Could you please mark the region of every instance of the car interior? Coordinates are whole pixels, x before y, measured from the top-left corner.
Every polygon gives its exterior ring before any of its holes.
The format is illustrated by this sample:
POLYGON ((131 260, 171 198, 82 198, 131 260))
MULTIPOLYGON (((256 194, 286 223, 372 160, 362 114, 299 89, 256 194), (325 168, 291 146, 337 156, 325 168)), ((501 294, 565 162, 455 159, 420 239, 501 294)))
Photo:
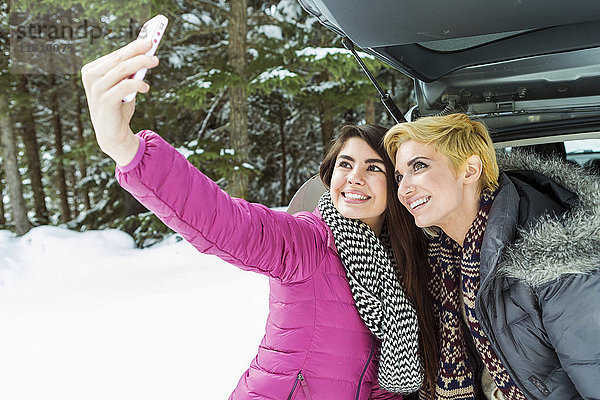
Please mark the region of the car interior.
POLYGON ((462 112, 485 123, 497 148, 509 151, 515 147, 525 147, 532 151, 555 156, 581 165, 599 174, 600 154, 600 1, 566 0, 495 1, 465 0, 460 2, 380 0, 376 2, 359 2, 347 0, 298 0, 302 7, 322 24, 340 36, 342 45, 351 51, 356 48, 381 60, 395 70, 412 78, 414 82, 416 106, 408 110, 394 111, 395 104, 370 76, 386 107, 395 120, 413 120, 420 117, 462 112))
MULTIPOLYGON (((401 73, 414 79, 417 107, 408 114, 410 118, 438 114, 442 112, 463 112, 484 122, 490 130, 495 142, 514 146, 516 141, 539 150, 541 145, 580 139, 599 138, 600 120, 600 3, 585 1, 484 2, 473 0, 451 3, 436 0, 427 2, 384 0, 374 3, 343 0, 298 0, 306 11, 316 17, 321 23, 365 52, 373 55, 401 73)), ((558 145, 552 144, 547 149, 558 149, 558 145)))

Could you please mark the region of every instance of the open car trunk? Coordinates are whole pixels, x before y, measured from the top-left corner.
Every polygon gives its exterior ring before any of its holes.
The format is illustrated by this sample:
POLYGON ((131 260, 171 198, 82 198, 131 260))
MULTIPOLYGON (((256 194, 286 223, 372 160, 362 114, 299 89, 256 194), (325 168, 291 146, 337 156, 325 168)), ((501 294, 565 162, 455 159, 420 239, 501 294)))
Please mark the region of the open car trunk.
POLYGON ((299 0, 302 6, 328 28, 351 40, 365 51, 372 54, 392 67, 414 78, 418 109, 416 115, 436 115, 443 111, 464 112, 485 122, 495 141, 504 142, 545 137, 561 142, 565 135, 581 134, 600 131, 600 2, 583 0, 530 0, 492 1, 470 0, 451 2, 438 0, 424 1, 379 0, 375 2, 343 0, 299 0))

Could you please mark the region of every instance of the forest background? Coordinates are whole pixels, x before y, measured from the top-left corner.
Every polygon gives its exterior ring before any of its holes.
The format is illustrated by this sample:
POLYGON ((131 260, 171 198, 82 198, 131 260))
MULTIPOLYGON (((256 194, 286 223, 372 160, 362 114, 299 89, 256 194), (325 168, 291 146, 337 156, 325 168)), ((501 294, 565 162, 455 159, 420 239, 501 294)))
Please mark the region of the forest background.
MULTIPOLYGON (((301 8, 295 0, 268 1, 254 0, 163 0, 128 2, 117 0, 82 0, 77 4, 63 0, 16 0, 0 4, 0 146, 0 227, 22 235, 34 226, 56 225, 79 231, 116 228, 131 234, 140 248, 154 244, 171 231, 119 186, 114 178, 114 164, 96 145, 79 72, 81 65, 117 49, 135 38, 143 20, 160 12, 169 18, 169 27, 157 53, 162 63, 145 76, 151 87, 149 94, 137 96, 132 130, 151 129, 159 133, 229 194, 272 206, 286 206, 297 189, 315 173, 331 139, 344 123, 369 123, 389 127, 394 123, 378 100, 375 89, 337 37, 301 8)), ((366 54, 361 53, 364 62, 405 112, 413 102, 412 81, 366 54)))

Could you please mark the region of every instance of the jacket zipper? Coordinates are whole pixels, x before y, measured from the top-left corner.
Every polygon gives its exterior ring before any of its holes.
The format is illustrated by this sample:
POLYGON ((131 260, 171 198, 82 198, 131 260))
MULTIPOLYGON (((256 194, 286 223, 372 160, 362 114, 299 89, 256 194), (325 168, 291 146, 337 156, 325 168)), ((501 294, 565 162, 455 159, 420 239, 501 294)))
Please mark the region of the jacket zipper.
POLYGON ((301 371, 299 371, 296 379, 287 400, 292 400, 292 398, 299 383, 302 388, 304 393, 307 400, 312 400, 312 399, 308 390, 308 387, 304 378, 301 371))
POLYGON ((300 371, 298 375, 298 378, 300 382, 302 388, 305 394, 305 396, 307 399, 308 400, 312 400, 309 392, 307 384, 303 376, 300 371))
POLYGON ((373 338, 372 341, 370 352, 367 362, 364 368, 358 383, 358 386, 355 400, 359 400, 360 392, 364 376, 373 357, 375 349, 375 338, 373 338))

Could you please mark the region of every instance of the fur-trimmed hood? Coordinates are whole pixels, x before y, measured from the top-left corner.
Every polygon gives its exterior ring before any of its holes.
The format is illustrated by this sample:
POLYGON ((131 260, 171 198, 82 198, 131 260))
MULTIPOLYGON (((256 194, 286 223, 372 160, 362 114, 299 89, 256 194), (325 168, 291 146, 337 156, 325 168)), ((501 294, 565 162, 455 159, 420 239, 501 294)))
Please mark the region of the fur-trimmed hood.
MULTIPOLYGON (((535 287, 556 279, 564 274, 579 273, 589 274, 600 269, 600 178, 582 168, 554 158, 546 158, 530 153, 514 150, 509 154, 498 154, 498 161, 501 172, 516 170, 529 170, 538 172, 549 178, 578 197, 576 205, 560 215, 545 215, 526 228, 519 228, 518 239, 507 246, 497 273, 522 280, 535 287)), ((537 189, 544 194, 544 186, 537 189)), ((495 228, 488 226, 486 230, 495 228)))

